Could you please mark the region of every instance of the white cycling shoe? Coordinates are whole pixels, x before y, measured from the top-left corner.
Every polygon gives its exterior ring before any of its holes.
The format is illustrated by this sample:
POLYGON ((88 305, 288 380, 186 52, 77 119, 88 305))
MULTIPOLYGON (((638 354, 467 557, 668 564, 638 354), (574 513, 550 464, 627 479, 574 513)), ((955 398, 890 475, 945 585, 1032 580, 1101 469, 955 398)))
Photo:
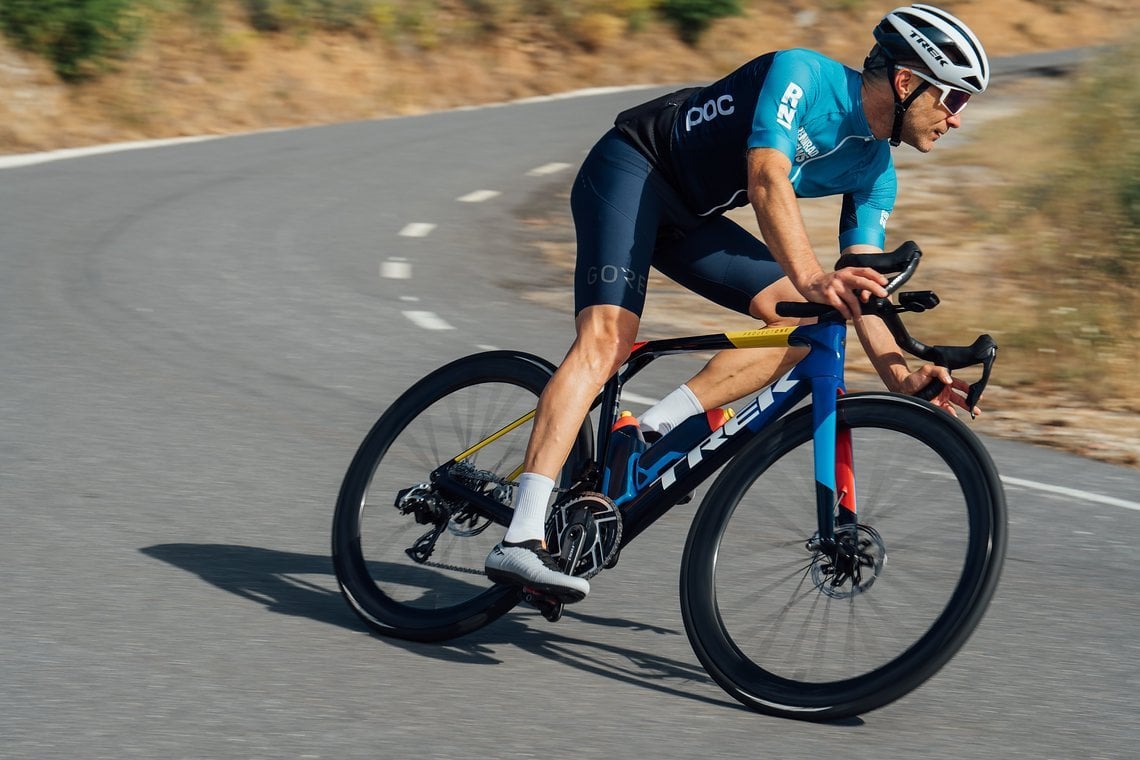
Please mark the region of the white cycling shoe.
POLYGON ((540 540, 531 540, 515 544, 503 542, 495 546, 486 559, 485 568, 487 577, 495 583, 522 586, 551 596, 564 603, 572 603, 582 600, 589 593, 590 587, 586 579, 573 576, 563 573, 540 540))

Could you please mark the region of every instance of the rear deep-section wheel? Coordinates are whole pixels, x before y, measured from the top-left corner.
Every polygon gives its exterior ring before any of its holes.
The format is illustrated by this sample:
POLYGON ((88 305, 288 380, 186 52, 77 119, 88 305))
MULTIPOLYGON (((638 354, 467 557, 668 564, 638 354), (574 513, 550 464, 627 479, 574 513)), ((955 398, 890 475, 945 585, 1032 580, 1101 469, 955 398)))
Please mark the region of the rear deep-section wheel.
MULTIPOLYGON (((490 623, 519 603, 520 589, 492 584, 484 574, 484 557, 503 536, 514 491, 510 479, 518 475, 533 424, 527 420, 479 450, 444 469, 453 489, 442 489, 430 475, 493 434, 530 413, 555 368, 536 356, 510 351, 493 351, 465 357, 438 369, 412 386, 383 414, 362 443, 344 478, 334 516, 332 535, 333 560, 338 583, 350 606, 370 628, 384 635, 421 641, 440 641, 460 636, 490 623), (505 505, 497 521, 475 503, 456 496, 455 484, 505 505)), ((592 452, 592 438, 588 419, 583 425, 561 476, 563 487, 592 452)))
POLYGON ((760 712, 808 720, 834 720, 876 709, 910 692, 934 674, 956 653, 976 627, 996 587, 1004 554, 1006 527, 1004 495, 996 469, 981 443, 962 423, 924 402, 890 394, 863 394, 840 398, 837 415, 839 429, 851 431, 858 515, 856 524, 838 528, 834 541, 820 541, 816 513, 811 408, 787 416, 742 451, 714 483, 693 521, 680 571, 682 614, 694 651, 714 680, 736 699, 760 712))

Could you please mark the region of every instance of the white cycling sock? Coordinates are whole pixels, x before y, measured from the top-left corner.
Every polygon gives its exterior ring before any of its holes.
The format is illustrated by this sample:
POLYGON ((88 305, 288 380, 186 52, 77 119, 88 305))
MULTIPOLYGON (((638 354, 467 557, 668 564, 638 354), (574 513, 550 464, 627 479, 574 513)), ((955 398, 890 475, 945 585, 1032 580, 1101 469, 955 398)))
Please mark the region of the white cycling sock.
POLYGON ((545 540, 545 520, 548 503, 555 485, 552 479, 537 473, 523 473, 519 478, 519 486, 515 496, 514 512, 504 540, 511 543, 518 543, 529 540, 545 540))
POLYGON ((656 432, 663 435, 688 418, 705 410, 687 385, 682 384, 643 414, 639 420, 640 429, 644 432, 656 432))

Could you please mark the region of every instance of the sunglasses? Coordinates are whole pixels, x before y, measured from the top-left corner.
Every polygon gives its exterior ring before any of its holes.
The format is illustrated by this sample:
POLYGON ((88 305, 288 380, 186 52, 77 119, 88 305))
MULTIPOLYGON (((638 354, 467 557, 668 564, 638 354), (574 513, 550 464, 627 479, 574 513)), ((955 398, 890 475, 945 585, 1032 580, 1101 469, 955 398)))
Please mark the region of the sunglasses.
POLYGON ((968 103, 971 93, 944 84, 923 73, 910 69, 911 73, 928 84, 938 89, 940 93, 939 105, 952 116, 961 113, 968 103))

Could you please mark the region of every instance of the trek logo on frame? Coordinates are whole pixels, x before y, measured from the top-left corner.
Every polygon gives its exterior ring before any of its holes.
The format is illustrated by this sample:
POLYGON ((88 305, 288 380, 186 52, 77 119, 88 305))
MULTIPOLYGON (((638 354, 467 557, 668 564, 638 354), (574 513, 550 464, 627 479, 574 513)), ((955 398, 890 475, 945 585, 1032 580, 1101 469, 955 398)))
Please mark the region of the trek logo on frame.
POLYGON ((690 471, 702 461, 706 453, 714 451, 740 430, 746 427, 757 417, 775 403, 777 394, 782 395, 792 390, 801 381, 790 379, 791 370, 756 397, 757 398, 737 415, 729 419, 703 442, 689 452, 687 456, 679 461, 662 474, 661 481, 662 488, 668 488, 674 484, 680 476, 690 471))

